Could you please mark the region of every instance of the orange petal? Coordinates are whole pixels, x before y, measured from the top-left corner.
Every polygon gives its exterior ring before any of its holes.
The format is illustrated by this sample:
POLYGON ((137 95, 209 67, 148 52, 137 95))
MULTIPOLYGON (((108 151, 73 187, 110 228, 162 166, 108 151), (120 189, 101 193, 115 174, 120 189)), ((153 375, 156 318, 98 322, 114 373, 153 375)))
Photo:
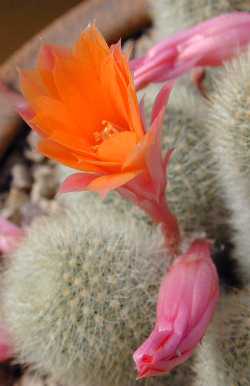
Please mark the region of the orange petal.
POLYGON ((52 70, 53 70, 54 62, 53 47, 48 45, 46 45, 41 48, 38 58, 38 70, 42 80, 47 89, 50 96, 54 97, 58 97, 58 93, 54 82, 52 70))
POLYGON ((102 172, 102 168, 99 167, 93 164, 90 164, 84 159, 79 158, 78 154, 75 154, 57 143, 50 140, 42 140, 38 145, 38 150, 43 154, 49 158, 53 159, 63 164, 72 168, 84 171, 95 172, 102 172))
POLYGON ((146 168, 145 159, 147 152, 153 141, 152 133, 147 133, 143 138, 141 142, 137 143, 132 152, 129 154, 122 167, 122 170, 126 171, 128 170, 141 169, 141 170, 146 168))
MULTIPOLYGON (((92 171, 101 170, 105 173, 115 173, 119 172, 124 161, 133 153, 137 142, 144 135, 141 123, 139 108, 131 74, 129 70, 128 62, 118 45, 110 50, 105 41, 94 25, 84 31, 72 52, 55 47, 47 46, 42 50, 38 62, 38 70, 23 72, 21 81, 25 95, 34 109, 35 115, 30 122, 33 126, 38 128, 44 138, 39 148, 54 158, 81 170, 92 171), (96 145, 96 132, 103 132, 103 121, 114 122, 114 126, 119 126, 118 132, 105 140, 98 146, 95 153, 92 146, 96 145)), ((133 169, 132 161, 129 170, 133 169)))
POLYGON ((105 40, 93 23, 85 29, 81 35, 79 40, 77 41, 73 50, 74 53, 77 58, 85 62, 89 60, 95 65, 97 69, 100 68, 101 64, 104 59, 109 53, 109 48, 105 40))
MULTIPOLYGON (((129 117, 131 113, 131 103, 127 94, 126 85, 122 88, 119 84, 119 69, 113 55, 108 48, 104 40, 99 33, 94 27, 90 27, 82 35, 74 50, 74 58, 69 59, 56 58, 56 62, 54 72, 55 83, 61 98, 71 112, 77 122, 77 127, 81 127, 81 131, 88 137, 89 141, 93 140, 93 132, 101 130, 101 120, 107 120, 113 122, 127 130, 134 130, 134 124, 129 117)), ((137 112, 138 116, 136 125, 138 126, 140 122, 140 118, 137 107, 132 106, 132 110, 137 112)), ((135 100, 137 104, 136 96, 134 90, 135 100)), ((75 134, 79 135, 79 131, 75 134)))
POLYGON ((120 82, 115 62, 112 53, 103 61, 99 76, 100 76, 99 89, 106 98, 109 103, 109 107, 111 110, 109 113, 110 118, 104 118, 110 121, 116 122, 116 124, 122 127, 126 130, 133 130, 129 117, 128 107, 128 100, 126 87, 120 87, 120 83, 122 83, 122 79, 120 82))
MULTIPOLYGON (((72 118, 77 124, 72 128, 72 132, 77 136, 83 136, 90 142, 94 142, 94 138, 93 133, 101 129, 101 121, 106 118, 107 120, 105 96, 100 91, 100 83, 98 87, 92 73, 94 71, 84 73, 84 68, 75 60, 66 60, 59 58, 55 58, 54 79, 60 98, 67 108, 72 118)), ((112 108, 109 105, 109 110, 112 108)))
POLYGON ((127 111, 129 116, 130 122, 130 126, 136 133, 139 139, 144 135, 144 133, 141 121, 140 110, 138 100, 133 82, 132 75, 130 71, 128 61, 126 57, 123 53, 119 44, 116 44, 113 48, 113 54, 115 62, 117 74, 117 80, 120 86, 121 92, 122 92, 125 105, 127 105, 127 111))
POLYGON ((76 130, 77 124, 68 111, 66 106, 61 102, 55 99, 50 98, 43 96, 45 97, 40 97, 34 100, 33 107, 36 113, 35 117, 31 120, 31 124, 32 124, 40 128, 44 135, 53 137, 53 140, 62 144, 74 150, 85 150, 89 145, 84 136, 84 133, 78 136, 74 135, 74 130, 76 130))
POLYGON ((53 117, 64 122, 64 125, 68 125, 72 126, 71 117, 65 105, 61 102, 60 101, 50 97, 44 96, 39 96, 33 100, 33 104, 34 110, 37 114, 43 114, 48 116, 49 117, 53 117))
MULTIPOLYGON (((116 124, 127 129, 131 126, 128 122, 128 112, 126 107, 127 99, 126 95, 124 100, 117 79, 117 72, 115 60, 113 53, 111 52, 102 36, 93 25, 83 32, 83 33, 80 39, 77 43, 74 50, 75 56, 81 62, 81 77, 84 81, 82 85, 86 95, 86 89, 88 92, 85 99, 89 100, 91 97, 91 105, 89 111, 90 112, 92 107, 99 106, 96 113, 101 115, 102 119, 116 122, 116 124), (92 86, 86 88, 86 84, 91 85, 92 86)), ((79 89, 79 81, 77 85, 79 89)))
POLYGON ((127 57, 122 51, 120 42, 118 42, 118 43, 111 46, 111 50, 113 54, 114 59, 121 73, 122 74, 127 85, 129 84, 132 78, 131 72, 130 71, 128 62, 127 57))
POLYGON ((106 139, 98 146, 97 151, 97 155, 100 160, 108 161, 119 162, 123 163, 124 161, 133 150, 136 144, 136 133, 128 131, 124 131, 122 132, 118 132, 112 135, 106 139))
POLYGON ((74 173, 66 178, 61 185, 59 191, 59 193, 65 193, 79 191, 87 190, 89 188, 87 188, 89 184, 92 180, 96 178, 96 175, 83 173, 74 173))
POLYGON ((121 167, 120 163, 114 162, 96 160, 88 158, 86 158, 86 161, 91 165, 95 165, 101 169, 99 170, 102 170, 104 174, 111 173, 116 173, 120 172, 121 168, 121 167))
POLYGON ((106 195, 109 191, 114 190, 121 186, 125 184, 137 176, 140 172, 136 171, 137 172, 131 172, 115 174, 102 176, 97 178, 91 182, 88 186, 88 190, 98 192, 102 194, 102 195, 106 195))
POLYGON ((47 95, 47 91, 42 82, 39 72, 35 69, 36 70, 24 70, 20 71, 19 77, 20 81, 20 85, 22 92, 29 103, 32 107, 33 100, 42 95, 47 95))
POLYGON ((91 155, 95 158, 95 154, 88 151, 86 146, 84 146, 84 142, 81 143, 80 139, 75 136, 73 136, 63 122, 47 115, 46 113, 44 114, 42 113, 37 115, 28 122, 33 127, 38 128, 38 134, 46 138, 58 143, 58 144, 63 146, 69 150, 69 151, 78 153, 84 155, 86 154, 91 155))

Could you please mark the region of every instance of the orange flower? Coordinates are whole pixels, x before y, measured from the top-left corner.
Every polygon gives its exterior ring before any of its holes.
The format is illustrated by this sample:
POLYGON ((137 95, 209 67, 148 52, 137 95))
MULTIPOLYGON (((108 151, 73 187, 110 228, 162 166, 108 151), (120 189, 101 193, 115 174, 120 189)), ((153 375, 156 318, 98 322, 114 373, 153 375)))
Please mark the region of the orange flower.
POLYGON ((27 102, 17 104, 18 111, 31 127, 38 132, 41 138, 38 147, 41 153, 64 164, 81 171, 68 177, 61 186, 60 192, 87 190, 97 191, 105 196, 110 190, 118 189, 119 193, 141 207, 158 223, 163 223, 172 249, 179 243, 180 237, 177 221, 170 211, 165 200, 166 181, 166 171, 172 151, 168 152, 163 159, 161 153, 160 130, 165 108, 172 86, 168 84, 163 87, 156 100, 153 110, 150 128, 146 131, 143 104, 139 106, 127 58, 122 52, 119 44, 109 47, 93 24, 84 31, 71 51, 53 46, 46 46, 41 50, 36 69, 21 72, 21 87, 27 102))
POLYGON ((99 191, 114 189, 130 180, 140 173, 146 168, 143 155, 152 139, 151 135, 145 135, 136 94, 126 56, 122 52, 119 44, 109 47, 93 24, 87 28, 81 35, 71 51, 53 46, 46 46, 42 48, 36 69, 21 72, 20 78, 22 91, 29 104, 33 114, 27 119, 30 126, 36 129, 41 136, 41 140, 38 146, 41 153, 66 165, 90 173, 96 173, 100 176, 91 182, 90 189, 99 191))

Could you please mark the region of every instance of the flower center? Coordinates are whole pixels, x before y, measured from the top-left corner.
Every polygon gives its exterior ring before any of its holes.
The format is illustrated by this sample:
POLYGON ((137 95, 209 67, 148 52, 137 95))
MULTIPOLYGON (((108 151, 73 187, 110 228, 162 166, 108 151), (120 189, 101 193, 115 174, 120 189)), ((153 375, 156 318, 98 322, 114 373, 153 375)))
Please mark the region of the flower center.
POLYGON ((100 131, 96 131, 93 133, 95 144, 92 148, 95 152, 96 151, 99 145, 103 142, 111 137, 115 134, 124 130, 120 127, 108 121, 104 120, 100 123, 102 123, 103 129, 100 131))

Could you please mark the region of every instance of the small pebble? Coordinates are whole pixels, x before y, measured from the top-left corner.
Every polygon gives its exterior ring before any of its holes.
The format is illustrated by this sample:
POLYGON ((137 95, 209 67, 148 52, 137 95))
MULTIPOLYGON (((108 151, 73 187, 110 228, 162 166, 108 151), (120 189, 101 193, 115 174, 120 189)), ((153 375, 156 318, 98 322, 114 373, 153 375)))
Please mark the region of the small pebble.
POLYGON ((17 163, 19 164, 14 165, 11 171, 12 177, 12 186, 18 189, 22 189, 26 190, 30 189, 32 182, 29 169, 23 164, 17 163))
POLYGON ((29 160, 34 162, 35 163, 39 163, 43 161, 45 157, 40 153, 36 150, 39 137, 38 136, 35 132, 31 131, 27 138, 27 141, 29 145, 29 148, 24 151, 25 157, 29 160))
POLYGON ((58 187, 58 183, 56 171, 52 166, 48 165, 39 165, 34 169, 33 176, 35 182, 32 188, 31 195, 31 201, 34 202, 38 202, 43 198, 51 199, 54 198, 55 194, 57 193, 58 187))
POLYGON ((9 193, 5 202, 5 206, 3 210, 1 211, 1 215, 2 215, 8 219, 16 224, 20 224, 22 220, 22 217, 21 212, 22 208, 29 200, 29 195, 23 191, 18 189, 14 187, 11 187, 11 189, 9 193))

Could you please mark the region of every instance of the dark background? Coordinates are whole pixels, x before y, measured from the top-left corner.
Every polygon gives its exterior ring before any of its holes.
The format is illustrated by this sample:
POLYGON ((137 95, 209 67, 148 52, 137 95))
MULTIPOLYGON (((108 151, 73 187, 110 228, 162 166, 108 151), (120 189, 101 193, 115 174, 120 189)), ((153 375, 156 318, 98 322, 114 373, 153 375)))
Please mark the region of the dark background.
POLYGON ((60 15, 64 13, 69 9, 80 2, 80 0, 0 0, 0 62, 2 62, 31 37, 60 15))

